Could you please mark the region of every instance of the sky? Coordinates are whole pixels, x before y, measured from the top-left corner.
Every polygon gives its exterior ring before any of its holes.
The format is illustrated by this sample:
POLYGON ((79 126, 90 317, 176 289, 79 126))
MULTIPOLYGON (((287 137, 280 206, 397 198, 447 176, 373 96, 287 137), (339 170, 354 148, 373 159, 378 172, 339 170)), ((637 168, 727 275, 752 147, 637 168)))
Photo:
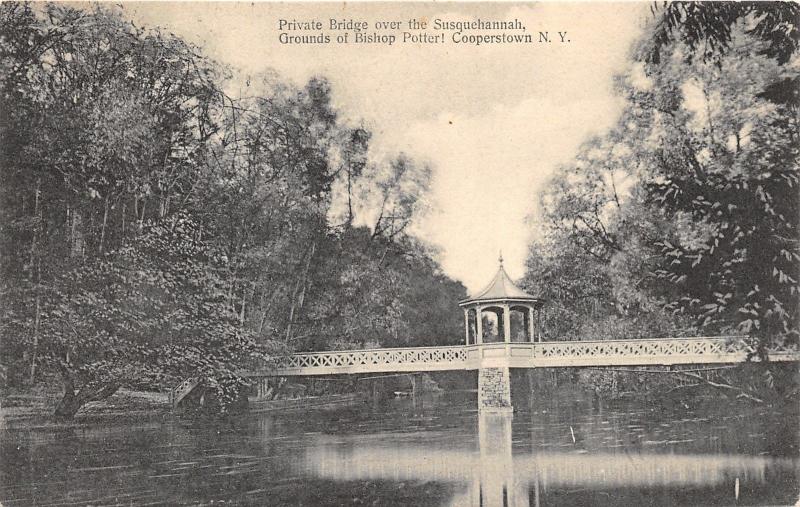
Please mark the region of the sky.
POLYGON ((316 74, 326 76, 333 86, 333 102, 347 121, 365 124, 373 133, 370 157, 381 161, 400 151, 432 167, 431 210, 415 228, 416 234, 440 248, 443 271, 475 291, 490 281, 496 270, 500 250, 511 278, 523 277, 528 242, 536 233, 536 194, 556 168, 572 159, 583 141, 612 127, 624 103, 612 91, 612 77, 626 68, 630 46, 641 33, 649 13, 649 3, 401 3, 154 3, 124 3, 124 11, 138 23, 160 27, 201 46, 208 55, 249 77, 272 70, 300 85, 316 74), (528 33, 549 32, 556 43, 469 46, 453 44, 417 45, 280 45, 279 20, 320 20, 327 26, 330 20, 406 20, 413 18, 457 20, 488 19, 521 19, 528 33), (558 32, 567 32, 568 43, 559 43, 558 32))

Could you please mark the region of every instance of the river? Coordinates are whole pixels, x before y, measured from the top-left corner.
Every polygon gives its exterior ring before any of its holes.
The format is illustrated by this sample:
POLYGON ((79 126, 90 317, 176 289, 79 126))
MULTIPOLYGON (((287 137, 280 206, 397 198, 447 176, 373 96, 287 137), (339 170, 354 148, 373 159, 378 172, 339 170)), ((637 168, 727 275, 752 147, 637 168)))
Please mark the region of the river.
POLYGON ((228 420, 194 421, 170 417, 147 420, 85 420, 69 428, 6 422, 0 430, 0 504, 5 505, 162 505, 166 504, 476 506, 522 505, 795 505, 800 487, 797 414, 759 407, 744 410, 738 405, 692 410, 680 405, 670 408, 639 401, 603 406, 569 392, 517 406, 513 415, 478 415, 474 392, 418 399, 395 399, 331 409, 252 413, 228 420))

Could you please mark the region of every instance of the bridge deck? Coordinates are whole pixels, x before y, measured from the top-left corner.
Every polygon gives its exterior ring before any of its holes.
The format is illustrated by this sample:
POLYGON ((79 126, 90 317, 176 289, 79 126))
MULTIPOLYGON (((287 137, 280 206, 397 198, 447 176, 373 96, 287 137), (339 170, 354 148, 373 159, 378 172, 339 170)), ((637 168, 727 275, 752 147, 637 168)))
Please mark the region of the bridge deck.
MULTIPOLYGON (((561 341, 530 343, 498 343, 462 346, 395 348, 300 353, 278 359, 274 367, 257 368, 247 374, 251 376, 294 376, 394 372, 413 372, 455 370, 473 370, 485 366, 507 366, 515 368, 607 366, 630 366, 696 364, 731 364, 745 361, 751 350, 742 337, 696 337, 688 338, 588 341, 561 341)), ((793 347, 777 347, 769 351, 770 361, 800 361, 800 351, 793 347)))

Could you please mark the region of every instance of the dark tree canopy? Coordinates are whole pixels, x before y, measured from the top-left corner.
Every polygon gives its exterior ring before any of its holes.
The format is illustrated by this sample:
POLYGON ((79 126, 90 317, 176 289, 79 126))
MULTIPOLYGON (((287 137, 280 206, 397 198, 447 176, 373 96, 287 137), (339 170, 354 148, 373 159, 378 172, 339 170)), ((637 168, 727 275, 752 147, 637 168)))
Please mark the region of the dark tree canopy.
POLYGON ((775 343, 797 343, 800 300, 800 211, 799 205, 800 161, 798 130, 797 22, 800 9, 795 2, 672 2, 656 8, 651 29, 640 42, 629 70, 617 78, 618 90, 628 103, 618 123, 609 133, 587 141, 574 160, 558 170, 540 196, 541 238, 531 245, 526 284, 551 296, 551 332, 559 339, 641 336, 664 334, 735 334, 751 336, 755 352, 764 356, 766 348, 775 343))
POLYGON ((730 49, 732 31, 737 24, 746 24, 746 33, 766 44, 758 53, 775 59, 781 64, 785 64, 797 50, 800 43, 800 30, 797 23, 800 18, 800 4, 788 1, 722 1, 694 2, 677 1, 655 4, 652 10, 658 20, 655 27, 647 60, 656 64, 660 63, 666 46, 675 41, 684 42, 691 50, 687 59, 698 53, 704 60, 717 58, 730 49))
POLYGON ((118 6, 0 3, 0 179, 0 264, 2 365, 12 385, 60 379, 65 393, 57 413, 69 418, 87 402, 109 396, 121 386, 164 389, 197 375, 226 407, 245 386, 242 369, 284 352, 354 346, 446 343, 462 334, 457 303, 465 289, 441 274, 432 248, 408 236, 407 229, 421 215, 431 170, 400 153, 383 164, 369 158, 370 131, 344 122, 333 104, 331 83, 318 76, 299 88, 270 73, 249 80, 245 98, 226 95, 230 72, 178 37, 128 22, 118 6))

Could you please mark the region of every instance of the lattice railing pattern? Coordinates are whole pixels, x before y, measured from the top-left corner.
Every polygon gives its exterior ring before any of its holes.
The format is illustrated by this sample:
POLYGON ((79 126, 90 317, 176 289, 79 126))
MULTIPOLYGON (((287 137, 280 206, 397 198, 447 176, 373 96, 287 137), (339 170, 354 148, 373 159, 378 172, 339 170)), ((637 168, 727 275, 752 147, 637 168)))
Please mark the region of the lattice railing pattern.
MULTIPOLYGON (((753 351, 742 337, 702 337, 694 338, 597 341, 564 341, 535 343, 533 357, 541 358, 626 357, 651 356, 687 356, 698 357, 748 353, 753 351)), ((771 354, 794 354, 798 352, 796 348, 784 346, 776 346, 767 351, 771 354)))
POLYGON ((466 358, 466 351, 464 347, 458 346, 451 347, 428 347, 393 349, 381 349, 354 351, 343 351, 296 354, 279 359, 276 364, 277 368, 285 369, 306 368, 340 368, 364 366, 395 365, 421 365, 435 363, 453 363, 464 362, 466 358))
MULTIPOLYGON (((668 338, 658 339, 591 341, 557 341, 533 343, 492 344, 463 346, 401 348, 300 353, 276 359, 272 365, 254 368, 252 373, 261 372, 274 375, 330 374, 386 371, 417 371, 474 368, 480 368, 482 358, 510 357, 511 367, 564 366, 604 366, 642 364, 738 363, 752 350, 742 337, 723 337, 668 338)), ((768 352, 776 360, 800 360, 800 352, 795 346, 772 347, 768 352)))
POLYGON ((725 338, 698 338, 696 339, 650 340, 580 341, 544 342, 535 344, 534 356, 544 358, 566 358, 622 356, 630 357, 635 356, 673 356, 686 355, 695 356, 729 354, 738 353, 746 351, 745 345, 739 340, 730 342, 725 338))

